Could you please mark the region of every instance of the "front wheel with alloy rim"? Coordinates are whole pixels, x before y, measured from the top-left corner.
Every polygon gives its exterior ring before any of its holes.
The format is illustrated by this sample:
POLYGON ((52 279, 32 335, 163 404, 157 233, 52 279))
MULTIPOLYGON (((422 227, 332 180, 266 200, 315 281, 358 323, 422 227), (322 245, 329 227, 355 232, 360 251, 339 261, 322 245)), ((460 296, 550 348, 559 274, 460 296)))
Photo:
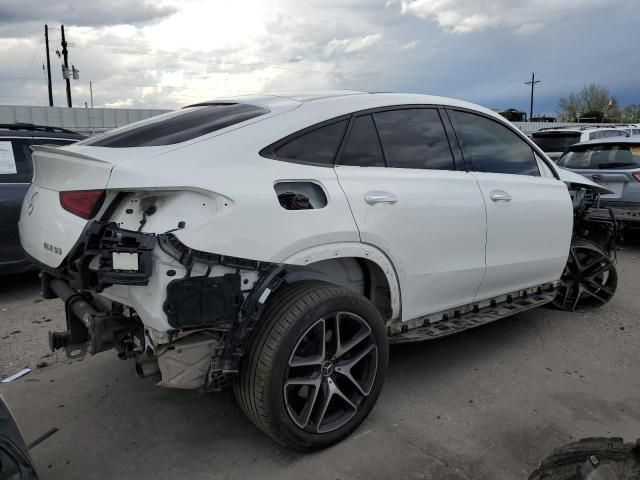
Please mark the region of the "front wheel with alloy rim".
POLYGON ((617 272, 614 264, 609 254, 598 244, 588 240, 580 239, 574 239, 571 244, 568 259, 561 280, 557 295, 553 302, 554 306, 563 310, 572 311, 597 308, 609 302, 614 296, 617 286, 617 272))
POLYGON ((366 418, 379 396, 386 373, 388 358, 388 342, 384 322, 376 308, 364 297, 353 291, 323 282, 302 282, 287 287, 270 299, 243 364, 234 391, 245 414, 259 428, 277 441, 287 446, 304 450, 324 448, 345 438, 366 418))

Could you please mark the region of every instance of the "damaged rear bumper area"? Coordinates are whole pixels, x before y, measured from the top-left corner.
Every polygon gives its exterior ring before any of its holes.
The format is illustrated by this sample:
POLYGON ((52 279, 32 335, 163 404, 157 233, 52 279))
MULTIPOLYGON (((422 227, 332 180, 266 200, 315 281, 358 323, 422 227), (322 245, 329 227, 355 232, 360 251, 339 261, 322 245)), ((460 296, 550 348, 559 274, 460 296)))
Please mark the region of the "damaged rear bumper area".
POLYGON ((52 350, 65 349, 71 359, 116 348, 121 359, 136 358, 138 373, 144 376, 161 375, 160 385, 177 388, 193 388, 220 389, 236 374, 248 339, 258 319, 267 296, 284 281, 288 271, 281 265, 196 251, 185 246, 171 233, 157 235, 120 229, 116 224, 94 221, 88 225, 79 241, 59 268, 53 269, 42 266, 42 291, 45 298, 61 298, 65 303, 67 331, 49 333, 52 350), (171 329, 164 332, 155 331, 146 324, 129 302, 120 303, 109 296, 109 288, 118 285, 149 288, 151 294, 164 296, 162 310, 171 329), (170 262, 175 268, 167 269, 154 266, 161 256, 164 263, 170 262), (159 281, 154 277, 162 276, 163 291, 155 291, 159 281))

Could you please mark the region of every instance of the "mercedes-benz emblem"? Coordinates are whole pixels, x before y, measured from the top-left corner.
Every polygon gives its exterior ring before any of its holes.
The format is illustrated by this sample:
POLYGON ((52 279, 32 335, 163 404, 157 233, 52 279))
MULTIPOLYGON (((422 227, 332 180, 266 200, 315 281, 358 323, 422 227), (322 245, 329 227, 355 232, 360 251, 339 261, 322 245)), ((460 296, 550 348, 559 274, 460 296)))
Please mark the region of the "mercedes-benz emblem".
POLYGON ((321 365, 321 375, 326 377, 331 375, 334 371, 334 363, 328 360, 321 365))
POLYGON ((34 210, 35 206, 35 203, 39 192, 35 192, 31 197, 30 199, 27 207, 28 215, 31 215, 34 210))

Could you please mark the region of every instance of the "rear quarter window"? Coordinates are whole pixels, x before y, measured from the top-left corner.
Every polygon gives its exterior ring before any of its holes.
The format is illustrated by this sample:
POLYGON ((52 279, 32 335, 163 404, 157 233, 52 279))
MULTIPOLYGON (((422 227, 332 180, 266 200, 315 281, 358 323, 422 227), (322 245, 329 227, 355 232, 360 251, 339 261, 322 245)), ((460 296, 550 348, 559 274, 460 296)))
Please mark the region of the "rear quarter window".
POLYGON ((260 152, 262 156, 278 160, 332 166, 339 146, 342 140, 348 121, 345 119, 321 126, 316 127, 312 127, 298 134, 294 134, 292 138, 286 138, 269 147, 260 152))
POLYGON ((133 127, 110 133, 83 142, 84 145, 115 148, 140 147, 170 145, 187 141, 240 123, 268 113, 267 109, 253 105, 233 103, 209 104, 188 107, 176 112, 171 112, 151 119, 133 127))

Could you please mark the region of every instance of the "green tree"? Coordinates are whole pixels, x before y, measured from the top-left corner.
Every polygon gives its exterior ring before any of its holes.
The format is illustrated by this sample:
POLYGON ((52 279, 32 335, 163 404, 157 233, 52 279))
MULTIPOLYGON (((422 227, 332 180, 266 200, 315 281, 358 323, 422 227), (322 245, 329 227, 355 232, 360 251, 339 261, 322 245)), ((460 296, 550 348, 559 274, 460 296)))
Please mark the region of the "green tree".
POLYGON ((613 122, 620 121, 621 115, 618 105, 617 100, 612 96, 607 88, 598 84, 593 83, 584 86, 580 92, 570 94, 568 97, 559 99, 559 107, 561 116, 570 121, 613 122))
POLYGON ((627 106, 626 106, 622 112, 622 121, 630 123, 640 123, 640 104, 632 104, 627 106))

